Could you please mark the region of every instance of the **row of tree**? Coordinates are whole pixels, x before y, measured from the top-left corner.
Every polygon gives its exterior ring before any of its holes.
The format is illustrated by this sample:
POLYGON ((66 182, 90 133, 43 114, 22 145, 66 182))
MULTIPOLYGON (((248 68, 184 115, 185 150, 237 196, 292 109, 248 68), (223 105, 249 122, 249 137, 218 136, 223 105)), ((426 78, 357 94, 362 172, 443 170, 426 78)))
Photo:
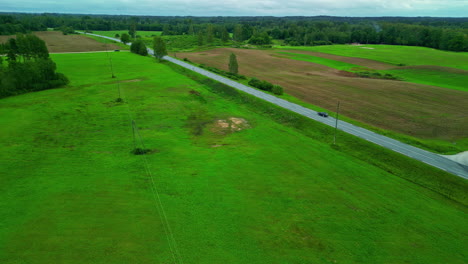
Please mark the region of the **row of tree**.
POLYGON ((413 18, 391 17, 360 18, 340 17, 253 17, 183 17, 127 16, 81 15, 47 14, 36 15, 32 14, 11 14, 0 16, 0 34, 9 34, 13 32, 22 32, 50 27, 55 28, 62 27, 85 30, 129 30, 130 38, 135 38, 138 30, 147 30, 162 31, 162 36, 177 35, 190 35, 197 36, 199 45, 216 43, 216 38, 225 43, 229 41, 246 42, 256 45, 269 45, 272 39, 282 40, 286 45, 309 45, 340 44, 357 42, 361 43, 423 46, 452 51, 468 51, 468 18, 439 18, 421 17, 413 18))
POLYGON ((68 79, 62 74, 56 72, 56 64, 50 59, 48 51, 44 41, 34 35, 28 35, 18 34, 15 38, 11 38, 4 44, 0 44, 0 55, 6 55, 6 61, 4 61, 4 57, 0 56, 0 98, 19 94, 34 91, 38 91, 62 86, 68 84, 68 79))

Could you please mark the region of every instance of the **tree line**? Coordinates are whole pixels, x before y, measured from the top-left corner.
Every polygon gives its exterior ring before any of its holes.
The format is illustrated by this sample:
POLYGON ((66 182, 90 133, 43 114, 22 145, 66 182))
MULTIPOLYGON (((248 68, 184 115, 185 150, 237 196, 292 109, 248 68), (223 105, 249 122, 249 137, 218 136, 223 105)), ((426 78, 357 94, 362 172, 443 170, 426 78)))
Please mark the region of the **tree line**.
POLYGON ((27 35, 19 34, 15 38, 11 38, 5 43, 0 45, 0 55, 5 55, 0 57, 0 98, 34 91, 38 91, 62 86, 68 84, 68 79, 62 74, 56 72, 56 64, 50 59, 48 50, 44 41, 32 34, 27 35))
POLYGON ((269 45, 273 39, 279 40, 286 45, 302 46, 353 43, 402 45, 421 46, 452 51, 468 51, 468 18, 394 17, 373 17, 369 18, 337 17, 320 16, 314 17, 168 17, 146 16, 82 15, 48 14, 9 14, 0 16, 0 34, 10 34, 16 26, 20 32, 39 29, 64 27, 85 30, 128 30, 132 38, 138 37, 131 34, 138 31, 162 31, 162 36, 184 35, 197 36, 199 45, 214 43, 218 40, 222 43, 232 41, 257 45, 269 45), (1 27, 10 29, 2 31, 1 27))

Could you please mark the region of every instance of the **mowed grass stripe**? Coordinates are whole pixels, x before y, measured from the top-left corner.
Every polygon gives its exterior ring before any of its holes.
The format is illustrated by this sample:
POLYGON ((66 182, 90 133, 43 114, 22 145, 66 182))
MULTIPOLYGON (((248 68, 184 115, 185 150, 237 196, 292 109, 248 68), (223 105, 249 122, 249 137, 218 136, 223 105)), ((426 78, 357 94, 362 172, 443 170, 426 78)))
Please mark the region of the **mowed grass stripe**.
POLYGON ((452 68, 436 66, 420 66, 398 67, 386 70, 377 70, 368 68, 362 65, 357 65, 335 60, 315 56, 311 55, 288 52, 278 52, 281 54, 285 54, 291 59, 305 61, 320 64, 332 68, 344 71, 355 72, 360 72, 364 71, 377 72, 383 74, 391 74, 400 80, 409 82, 435 86, 464 91, 468 91, 468 71, 454 69, 452 68))
POLYGON ((185 263, 301 263, 305 262, 378 263, 465 263, 466 208, 436 194, 331 148, 327 143, 310 139, 297 130, 271 121, 263 115, 209 92, 205 86, 173 71, 169 66, 129 53, 114 53, 112 57, 117 78, 112 80, 105 54, 53 54, 59 70, 71 78, 71 87, 22 95, 0 100, 0 119, 9 129, 0 131, 0 160, 5 160, 0 169, 0 207, 0 263, 58 263, 170 263, 171 255, 140 157, 130 154, 133 144, 125 106, 112 103, 118 97, 115 81, 120 81, 146 146, 159 150, 147 158, 173 231, 185 263), (231 117, 245 118, 251 127, 234 133, 218 131, 214 121, 231 117))
POLYGON ((290 52, 278 52, 279 54, 283 54, 288 55, 288 58, 298 60, 310 62, 319 64, 339 70, 350 71, 357 68, 364 68, 361 66, 357 65, 339 61, 320 57, 303 54, 294 53, 290 52))
POLYGON ((438 50, 424 47, 405 46, 393 45, 328 45, 326 46, 302 47, 294 46, 275 46, 275 48, 282 49, 293 49, 319 52, 350 57, 364 58, 379 61, 396 65, 404 64, 405 66, 424 65, 434 65, 459 69, 464 70, 468 70, 468 64, 465 62, 468 61, 468 52, 454 52, 438 50))

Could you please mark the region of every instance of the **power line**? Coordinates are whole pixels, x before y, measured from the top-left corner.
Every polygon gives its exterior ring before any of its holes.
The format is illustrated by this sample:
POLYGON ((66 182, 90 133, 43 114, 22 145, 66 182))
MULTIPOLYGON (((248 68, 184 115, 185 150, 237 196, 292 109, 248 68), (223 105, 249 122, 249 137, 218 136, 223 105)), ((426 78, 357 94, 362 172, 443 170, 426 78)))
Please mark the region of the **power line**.
MULTIPOLYGON (((158 189, 157 189, 153 174, 150 168, 148 160, 146 156, 142 155, 143 160, 145 165, 145 169, 148 176, 150 178, 153 197, 156 203, 156 207, 161 220, 171 253, 175 263, 184 263, 171 228, 159 193, 158 189)), ((132 116, 130 106, 128 99, 125 97, 124 90, 121 91, 124 95, 127 108, 127 112, 130 120, 132 124, 132 128, 135 150, 139 142, 144 149, 145 145, 142 138, 137 125, 132 116)))
MULTIPOLYGON (((175 263, 184 263, 171 228, 159 193, 158 189, 157 189, 153 174, 150 168, 148 160, 146 156, 142 155, 143 157, 144 165, 146 173, 150 179, 151 183, 151 188, 154 199, 156 203, 156 208, 160 217, 172 256, 175 263)), ((143 148, 145 145, 142 138, 138 128, 132 116, 129 102, 127 97, 125 99, 128 116, 132 124, 132 131, 133 137, 134 149, 136 149, 137 143, 137 139, 143 148)), ((120 85, 118 86, 119 92, 119 98, 123 98, 121 96, 124 91, 120 89, 120 85)), ((112 64, 112 60, 108 57, 111 65, 111 69, 113 78, 115 78, 113 71, 112 64)), ((106 50, 107 52, 107 45, 106 50)))

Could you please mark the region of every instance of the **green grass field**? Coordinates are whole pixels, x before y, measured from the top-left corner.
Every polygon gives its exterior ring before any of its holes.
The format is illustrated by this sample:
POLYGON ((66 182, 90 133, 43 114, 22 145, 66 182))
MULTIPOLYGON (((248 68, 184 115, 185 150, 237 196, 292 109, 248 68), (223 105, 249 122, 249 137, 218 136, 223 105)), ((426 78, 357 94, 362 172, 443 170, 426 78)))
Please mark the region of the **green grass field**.
POLYGON ((174 71, 169 65, 129 53, 111 53, 117 79, 112 79, 105 53, 52 55, 59 69, 71 79, 70 87, 27 94, 0 100, 0 220, 0 263, 174 263, 152 188, 148 168, 153 178, 179 251, 184 263, 466 263, 466 207, 333 148, 328 143, 311 139, 296 129, 274 122, 265 115, 251 111, 248 106, 231 101, 208 91, 208 87, 174 71), (155 153, 144 156, 132 156, 133 142, 131 120, 135 120, 146 148, 152 149, 155 153), (232 133, 215 126, 216 120, 237 117, 247 120, 250 128, 232 133), (125 103, 116 103, 118 80, 125 103))
POLYGON ((348 63, 330 59, 313 56, 305 54, 300 54, 289 52, 279 52, 279 54, 283 54, 287 56, 288 58, 302 61, 306 61, 314 63, 323 65, 340 70, 349 71, 353 71, 353 69, 360 68, 360 66, 358 65, 348 63))
POLYGON ((284 49, 292 49, 314 51, 350 57, 356 57, 369 59, 379 61, 396 65, 403 64, 407 66, 422 65, 435 65, 465 70, 468 70, 468 52, 451 52, 422 47, 407 46, 387 45, 364 45, 360 46, 348 45, 329 45, 325 46, 316 46, 312 47, 294 46, 275 46, 275 48, 284 49))
POLYGON ((463 72, 461 71, 453 71, 448 68, 420 68, 398 69, 383 71, 383 72, 392 74, 393 75, 401 77, 405 81, 448 88, 463 91, 468 91, 468 71, 463 72))
POLYGON ((331 46, 307 47, 289 47, 287 48, 322 52, 344 56, 364 58, 395 64, 396 60, 405 60, 405 65, 417 65, 413 67, 398 67, 388 70, 373 70, 357 65, 335 60, 304 54, 300 54, 289 52, 278 52, 292 59, 306 61, 323 65, 340 70, 352 72, 368 71, 377 72, 383 74, 391 74, 401 80, 409 82, 430 85, 464 91, 468 91, 468 71, 464 70, 467 64, 463 60, 465 56, 468 62, 468 53, 456 53, 458 57, 454 56, 454 52, 450 52, 418 47, 373 45, 377 51, 373 53, 376 50, 363 49, 359 46, 341 45, 335 45, 331 46), (450 69, 448 64, 455 67, 450 69))

